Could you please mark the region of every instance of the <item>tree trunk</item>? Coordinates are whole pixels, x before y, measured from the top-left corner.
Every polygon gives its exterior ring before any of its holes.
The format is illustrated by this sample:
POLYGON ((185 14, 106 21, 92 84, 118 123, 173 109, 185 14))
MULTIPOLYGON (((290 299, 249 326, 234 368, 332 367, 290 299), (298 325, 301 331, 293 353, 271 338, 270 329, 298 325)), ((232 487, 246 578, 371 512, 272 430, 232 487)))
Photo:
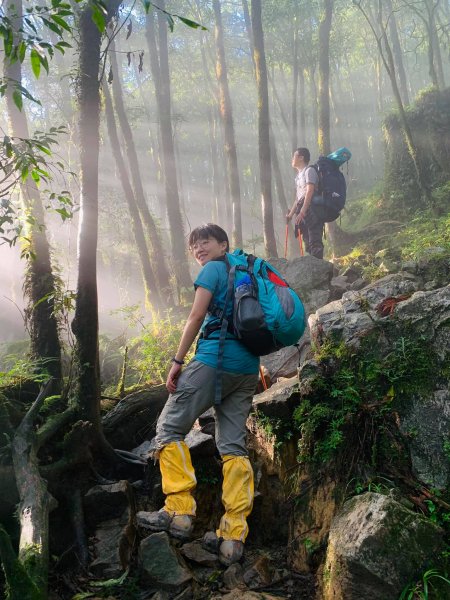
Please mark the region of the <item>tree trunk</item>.
POLYGON ((212 194, 213 199, 212 216, 212 223, 218 223, 222 222, 222 212, 220 202, 220 188, 218 174, 218 160, 217 151, 216 130, 216 126, 213 114, 213 110, 211 107, 208 111, 208 121, 209 143, 210 150, 212 194))
MULTIPOLYGON (((149 12, 146 19, 146 36, 149 49, 151 70, 154 83, 161 143, 163 175, 166 197, 167 214, 169 223, 171 243, 173 258, 173 268, 179 293, 182 288, 189 288, 192 284, 190 277, 186 254, 185 233, 181 214, 179 194, 176 171, 176 164, 171 115, 171 97, 168 52, 167 35, 167 21, 165 15, 157 9, 159 53, 156 38, 154 11, 149 12)), ((161 9, 165 9, 165 2, 163 0, 157 4, 161 9)))
MULTIPOLYGON (((44 210, 39 191, 31 177, 21 188, 21 194, 26 210, 35 220, 35 224, 31 224, 26 234, 29 240, 30 255, 25 277, 24 290, 29 302, 26 314, 29 324, 31 348, 31 357, 35 360, 42 360, 44 367, 54 379, 55 387, 59 388, 61 383, 61 348, 58 335, 58 327, 55 313, 55 279, 52 272, 49 246, 44 225, 44 210)), ((7 87, 6 101, 12 136, 25 139, 30 138, 25 108, 20 111, 15 104, 12 96, 13 90, 11 84, 7 87)), ((6 11, 11 19, 15 32, 15 44, 20 43, 21 34, 22 6, 21 0, 8 0, 6 11)), ((18 83, 22 83, 21 61, 16 60, 12 64, 6 56, 3 64, 5 77, 18 83)))
POLYGON ((305 84, 304 71, 301 66, 299 69, 299 101, 300 111, 298 139, 301 143, 301 145, 299 141, 298 145, 307 146, 306 124, 305 103, 305 84))
POLYGON ((107 84, 103 81, 103 91, 105 102, 105 110, 108 130, 111 146, 130 215, 133 233, 137 248, 140 260, 145 292, 146 300, 149 304, 154 304, 155 308, 160 308, 162 305, 161 297, 150 261, 150 254, 148 250, 138 208, 122 154, 118 135, 111 98, 107 84))
POLYGON ((402 99, 405 104, 409 104, 409 97, 406 73, 403 60, 403 54, 400 41, 395 13, 393 9, 392 0, 387 0, 387 8, 389 12, 389 30, 392 43, 393 53, 399 77, 399 85, 402 99))
MULTIPOLYGON (((159 231, 149 210, 143 186, 138 157, 132 132, 125 109, 114 43, 110 43, 110 55, 113 78, 112 86, 115 106, 125 142, 134 191, 134 195, 142 220, 145 225, 151 247, 151 253, 150 257, 154 274, 155 274, 160 298, 168 298, 168 306, 173 306, 169 272, 166 264, 163 247, 159 231)), ((158 297, 153 294, 154 298, 158 305, 158 297)))
MULTIPOLYGON (((78 370, 76 383, 75 398, 83 419, 90 421, 101 436, 100 421, 100 380, 98 350, 98 321, 97 266, 96 262, 98 231, 98 168, 99 146, 99 113, 100 107, 99 74, 101 34, 92 19, 92 8, 88 5, 79 15, 79 72, 77 96, 79 111, 80 180, 81 188, 80 211, 78 238, 78 264, 77 299, 72 328, 76 338, 75 356, 78 370)), ((107 22, 120 5, 120 0, 109 0, 108 7, 107 22)))
POLYGON ((295 14, 293 22, 294 29, 293 50, 293 66, 292 73, 293 79, 291 111, 291 148, 293 152, 299 145, 298 141, 300 138, 298 130, 298 117, 297 113, 298 99, 299 69, 299 22, 300 18, 299 11, 299 1, 296 0, 295 5, 295 14))
POLYGON ((242 235, 241 200, 241 196, 237 155, 232 109, 231 99, 229 91, 226 61, 225 56, 224 39, 220 4, 220 0, 213 0, 213 4, 215 19, 216 68, 216 73, 219 89, 219 96, 220 116, 222 121, 224 138, 224 149, 226 160, 228 184, 232 208, 232 245, 235 247, 242 247, 243 240, 242 235))
POLYGON ((265 250, 267 257, 277 257, 277 252, 274 227, 271 182, 271 167, 269 105, 267 75, 261 9, 261 0, 251 0, 251 17, 254 47, 254 57, 258 96, 258 133, 260 180, 265 250))
MULTIPOLYGON (((290 209, 286 197, 283 182, 283 178, 279 163, 275 139, 274 139, 272 126, 270 126, 270 132, 271 156, 273 169, 275 180, 275 184, 277 196, 283 219, 284 220, 290 209)), ((294 256, 298 245, 295 243, 295 239, 292 234, 289 238, 289 248, 291 256, 294 256)))
POLYGON ((330 74, 329 61, 329 55, 330 35, 334 0, 323 0, 322 11, 319 27, 319 88, 318 101, 319 105, 318 118, 318 148, 321 155, 329 154, 331 150, 330 131, 330 105, 329 80, 330 74))
POLYGON ((318 96, 316 83, 315 78, 315 69, 311 67, 307 71, 308 75, 310 96, 311 101, 313 130, 314 134, 314 139, 317 140, 318 136, 318 104, 317 100, 318 96))
POLYGON ((391 83, 392 89, 399 113, 399 119, 405 138, 406 145, 414 166, 419 187, 422 191, 425 202, 434 213, 435 208, 430 188, 427 183, 427 179, 422 167, 418 151, 413 138, 409 125, 396 78, 394 57, 387 36, 383 20, 383 6, 381 0, 378 0, 377 22, 375 23, 359 3, 358 6, 370 27, 374 36, 380 56, 391 83))

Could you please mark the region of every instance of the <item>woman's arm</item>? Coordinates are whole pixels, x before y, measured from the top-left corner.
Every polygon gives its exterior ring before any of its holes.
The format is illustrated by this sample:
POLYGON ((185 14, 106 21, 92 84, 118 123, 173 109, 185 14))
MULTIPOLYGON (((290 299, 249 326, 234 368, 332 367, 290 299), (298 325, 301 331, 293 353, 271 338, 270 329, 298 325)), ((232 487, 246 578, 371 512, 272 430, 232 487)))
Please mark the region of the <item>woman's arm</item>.
MULTIPOLYGON (((208 290, 199 286, 195 293, 194 301, 189 315, 183 330, 181 338, 175 357, 179 361, 183 361, 198 333, 205 317, 213 294, 208 290)), ((166 387, 171 394, 176 390, 177 379, 181 373, 182 366, 174 362, 171 368, 166 383, 166 387)))

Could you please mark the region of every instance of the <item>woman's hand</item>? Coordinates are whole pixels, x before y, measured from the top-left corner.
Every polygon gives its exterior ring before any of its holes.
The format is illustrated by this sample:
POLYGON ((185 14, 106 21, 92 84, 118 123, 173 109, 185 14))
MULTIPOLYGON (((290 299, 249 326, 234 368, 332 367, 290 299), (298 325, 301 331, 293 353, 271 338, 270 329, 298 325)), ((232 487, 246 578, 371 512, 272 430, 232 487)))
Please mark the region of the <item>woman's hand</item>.
POLYGON ((169 372, 166 383, 166 387, 170 394, 176 392, 177 382, 182 370, 182 366, 174 362, 169 372))

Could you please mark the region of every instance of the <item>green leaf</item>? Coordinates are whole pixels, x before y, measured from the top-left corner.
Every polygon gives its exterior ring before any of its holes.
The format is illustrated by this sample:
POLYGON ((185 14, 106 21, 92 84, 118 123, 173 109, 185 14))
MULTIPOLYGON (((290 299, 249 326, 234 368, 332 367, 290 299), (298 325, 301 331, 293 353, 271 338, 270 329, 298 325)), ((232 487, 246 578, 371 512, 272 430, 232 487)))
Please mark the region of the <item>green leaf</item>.
POLYGON ((198 29, 199 28, 204 31, 207 31, 207 28, 202 25, 201 24, 186 18, 179 15, 175 15, 179 20, 189 27, 194 29, 198 29))
POLYGON ((92 8, 92 19, 95 24, 100 32, 103 33, 105 30, 106 25, 105 22, 105 17, 103 12, 99 7, 97 4, 94 4, 92 8))
POLYGON ((8 28, 5 33, 4 36, 4 49, 6 57, 10 57, 13 49, 13 36, 12 29, 8 28))
POLYGON ((51 19, 60 26, 67 31, 71 33, 72 29, 68 23, 60 16, 56 15, 51 15, 51 19))
POLYGON ((26 49, 27 47, 24 41, 21 41, 18 47, 18 52, 17 52, 20 63, 23 63, 24 57, 25 59, 26 49))
POLYGON ((25 181, 28 176, 29 172, 28 166, 26 165, 22 168, 21 173, 21 177, 22 181, 25 181))
POLYGON ((23 98, 21 92, 17 89, 15 89, 12 95, 14 103, 19 110, 20 111, 22 110, 23 104, 23 98))
POLYGON ((168 24, 170 31, 173 32, 174 28, 174 21, 173 17, 169 13, 165 13, 165 14, 168 24))
POLYGON ((148 14, 150 10, 152 7, 152 2, 151 4, 150 0, 143 0, 143 3, 146 14, 148 14))
POLYGON ((32 179, 34 180, 36 184, 39 184, 40 182, 40 176, 36 169, 33 169, 31 172, 32 179))
POLYGON ((39 53, 33 48, 31 51, 31 57, 30 55, 32 69, 34 76, 35 74, 36 79, 38 79, 40 75, 41 63, 41 57, 39 53))
POLYGON ((46 154, 49 155, 53 154, 52 153, 51 150, 47 147, 41 144, 37 143, 36 142, 36 147, 46 154))
POLYGON ((43 17, 41 17, 41 18, 43 22, 46 26, 48 28, 59 36, 63 35, 62 34, 62 31, 60 27, 54 23, 47 19, 43 17))

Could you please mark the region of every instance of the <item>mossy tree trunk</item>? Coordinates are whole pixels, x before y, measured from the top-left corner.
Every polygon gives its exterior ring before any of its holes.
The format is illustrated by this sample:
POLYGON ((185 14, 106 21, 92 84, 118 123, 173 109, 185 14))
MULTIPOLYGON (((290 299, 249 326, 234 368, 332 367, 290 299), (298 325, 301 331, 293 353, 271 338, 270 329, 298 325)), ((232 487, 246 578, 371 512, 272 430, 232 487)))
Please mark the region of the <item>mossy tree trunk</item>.
MULTIPOLYGON (((42 361, 50 375, 54 378, 55 387, 60 387, 61 379, 61 348, 58 333, 58 326, 55 314, 55 280, 52 270, 49 245, 44 224, 45 224, 44 209, 39 191, 34 181, 28 180, 21 187, 21 193, 25 209, 34 221, 25 234, 29 241, 27 265, 24 288, 29 303, 26 311, 31 341, 31 355, 33 359, 42 361)), ((23 139, 30 138, 25 108, 19 111, 13 99, 14 86, 12 82, 7 88, 6 101, 11 135, 23 139)), ((22 24, 22 0, 7 0, 6 12, 10 19, 14 30, 15 44, 19 44, 21 37, 20 29, 22 24)), ((4 73, 6 78, 21 85, 22 79, 21 61, 17 60, 11 63, 7 56, 4 61, 4 73)))
MULTIPOLYGON (((99 72, 101 39, 102 35, 92 19, 92 9, 89 4, 81 12, 78 19, 79 31, 79 72, 77 97, 79 112, 80 180, 81 186, 80 211, 78 238, 78 274, 76 291, 77 295, 75 314, 72 324, 72 329, 76 338, 75 354, 77 366, 75 401, 83 418, 91 422, 97 433, 101 435, 100 410, 100 375, 98 349, 98 314, 97 269, 98 213, 98 180, 100 93, 99 72)), ((107 4, 107 23, 120 6, 120 0, 110 0, 107 4)))

